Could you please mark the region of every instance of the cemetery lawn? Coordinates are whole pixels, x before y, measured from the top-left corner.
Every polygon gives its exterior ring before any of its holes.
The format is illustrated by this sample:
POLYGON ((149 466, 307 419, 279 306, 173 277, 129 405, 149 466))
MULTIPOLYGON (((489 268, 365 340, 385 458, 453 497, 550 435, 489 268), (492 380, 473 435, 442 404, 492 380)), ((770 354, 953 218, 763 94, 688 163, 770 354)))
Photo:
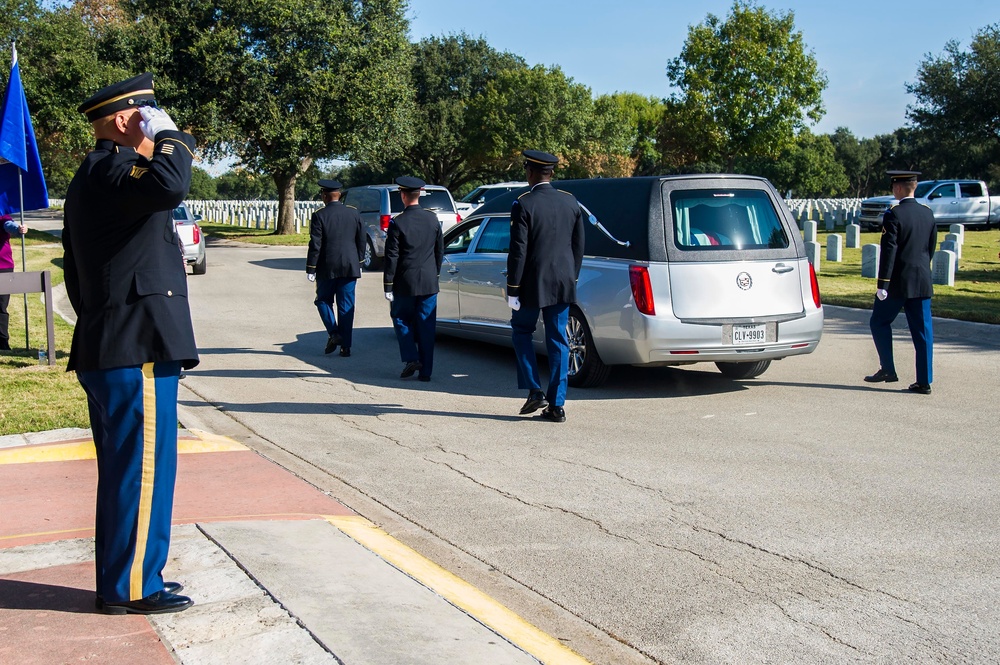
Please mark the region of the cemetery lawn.
MULTIPOLYGON (((27 294, 28 309, 29 349, 25 351, 24 294, 12 294, 8 310, 10 317, 9 331, 12 350, 0 352, 0 436, 70 427, 89 428, 86 397, 73 372, 66 372, 73 327, 56 314, 54 318, 56 366, 38 365, 38 350, 46 345, 45 308, 39 293, 27 294)), ((63 248, 52 235, 29 229, 25 244, 28 271, 50 270, 53 286, 63 282, 63 248)), ((11 239, 17 271, 21 269, 20 239, 11 239)))
POLYGON ((268 245, 308 246, 310 237, 308 233, 303 233, 284 235, 276 235, 273 230, 249 228, 223 224, 211 224, 200 222, 199 225, 204 233, 209 237, 248 243, 268 245))
MULTIPOLYGON (((934 316, 994 324, 1000 323, 1000 230, 971 230, 967 228, 956 275, 954 287, 935 285, 931 311, 934 316)), ((861 248, 848 249, 843 242, 843 263, 826 261, 826 232, 819 231, 816 238, 823 248, 820 254, 820 270, 818 277, 822 302, 826 304, 871 309, 876 288, 876 280, 861 277, 861 248)), ((879 243, 880 232, 866 232, 861 234, 861 245, 879 243)), ((938 245, 948 232, 942 229, 938 234, 938 245)), ((841 232, 842 239, 847 237, 841 232)))

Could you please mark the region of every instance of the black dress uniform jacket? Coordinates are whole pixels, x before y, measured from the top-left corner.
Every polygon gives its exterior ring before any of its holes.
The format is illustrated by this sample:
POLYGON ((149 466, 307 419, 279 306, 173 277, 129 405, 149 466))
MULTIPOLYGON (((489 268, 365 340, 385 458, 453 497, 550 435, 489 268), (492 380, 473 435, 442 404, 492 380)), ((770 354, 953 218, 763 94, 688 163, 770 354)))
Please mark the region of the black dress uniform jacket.
POLYGON ((416 205, 410 205, 390 222, 386 237, 384 263, 384 290, 402 296, 423 296, 439 293, 439 274, 443 259, 443 236, 440 222, 435 214, 416 205))
POLYGON ((931 210, 912 198, 905 198, 885 213, 881 241, 878 288, 887 290, 889 296, 895 298, 932 298, 933 289, 930 267, 937 242, 936 224, 931 210))
POLYGON ((310 228, 310 241, 308 250, 306 272, 316 274, 318 279, 361 277, 360 263, 364 256, 366 237, 361 217, 357 210, 338 201, 333 201, 311 215, 310 228))
POLYGON ((65 284, 78 319, 73 336, 68 369, 86 371, 137 365, 149 362, 180 361, 185 369, 197 365, 198 359, 187 295, 187 278, 172 213, 188 193, 195 138, 180 131, 162 131, 157 134, 153 157, 148 160, 131 148, 104 139, 98 140, 95 150, 88 154, 69 185, 65 204, 63 233, 65 284))
POLYGON ((583 261, 585 232, 581 208, 573 195, 556 189, 549 183, 540 183, 520 197, 512 205, 510 243, 508 258, 508 297, 518 297, 522 305, 533 308, 541 308, 557 304, 576 302, 576 282, 583 261))

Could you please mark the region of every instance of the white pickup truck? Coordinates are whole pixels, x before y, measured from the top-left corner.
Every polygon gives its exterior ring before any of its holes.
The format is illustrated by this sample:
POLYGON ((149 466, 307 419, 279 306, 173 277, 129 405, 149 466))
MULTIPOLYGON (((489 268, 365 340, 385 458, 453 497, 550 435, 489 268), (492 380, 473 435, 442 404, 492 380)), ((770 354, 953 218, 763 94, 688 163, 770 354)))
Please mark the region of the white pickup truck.
MULTIPOLYGON (((969 180, 937 180, 918 182, 915 194, 916 200, 931 209, 938 224, 944 226, 957 223, 984 228, 1000 225, 1000 196, 990 197, 986 185, 983 181, 969 180)), ((897 202, 892 195, 869 198, 862 201, 859 225, 869 230, 881 230, 883 213, 897 202)))

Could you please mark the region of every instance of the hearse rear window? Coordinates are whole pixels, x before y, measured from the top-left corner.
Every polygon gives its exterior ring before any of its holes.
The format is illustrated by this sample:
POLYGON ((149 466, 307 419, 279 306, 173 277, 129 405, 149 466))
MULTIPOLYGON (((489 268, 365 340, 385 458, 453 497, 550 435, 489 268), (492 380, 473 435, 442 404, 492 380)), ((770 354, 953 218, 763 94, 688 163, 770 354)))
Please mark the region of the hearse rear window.
POLYGON ((683 251, 740 250, 753 249, 780 249, 789 247, 789 239, 769 198, 765 191, 738 189, 700 189, 696 190, 682 190, 671 192, 670 199, 673 212, 675 245, 683 251))

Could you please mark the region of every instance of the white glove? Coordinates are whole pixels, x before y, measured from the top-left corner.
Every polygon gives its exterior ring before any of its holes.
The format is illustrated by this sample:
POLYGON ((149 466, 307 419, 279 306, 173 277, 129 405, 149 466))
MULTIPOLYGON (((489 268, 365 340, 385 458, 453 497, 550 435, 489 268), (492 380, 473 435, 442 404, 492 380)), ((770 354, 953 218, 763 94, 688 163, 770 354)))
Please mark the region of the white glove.
POLYGON ((520 306, 520 301, 518 297, 508 297, 508 304, 511 309, 515 311, 519 310, 521 305, 520 306))
POLYGON ((392 292, 386 292, 385 291, 384 296, 387 301, 392 302, 394 301, 394 296, 392 292))
POLYGON ((316 277, 315 273, 307 273, 307 278, 309 282, 314 282, 316 281, 316 277))
POLYGON ((887 297, 887 290, 883 289, 878 289, 876 292, 876 296, 879 300, 884 301, 887 297))
POLYGON ((140 128, 146 137, 153 141, 158 132, 168 130, 177 131, 178 128, 167 113, 161 109, 145 106, 139 108, 140 115, 143 119, 140 123, 140 128))

